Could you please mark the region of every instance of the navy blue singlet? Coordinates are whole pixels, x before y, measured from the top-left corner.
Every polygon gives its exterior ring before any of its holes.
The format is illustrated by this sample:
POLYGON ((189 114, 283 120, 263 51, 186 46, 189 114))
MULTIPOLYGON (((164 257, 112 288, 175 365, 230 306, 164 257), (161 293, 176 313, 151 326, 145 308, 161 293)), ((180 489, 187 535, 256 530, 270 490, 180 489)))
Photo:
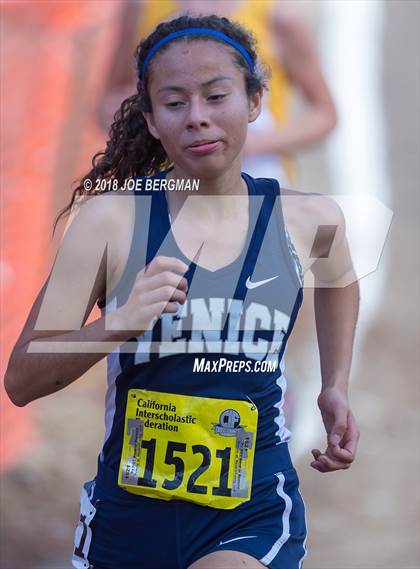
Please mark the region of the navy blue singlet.
MULTIPOLYGON (((138 272, 157 255, 178 257, 189 266, 186 276, 189 285, 186 301, 175 314, 163 314, 142 337, 132 338, 108 355, 108 382, 105 417, 105 440, 98 459, 98 473, 95 479, 84 484, 82 491, 81 523, 75 539, 74 566, 88 568, 87 555, 92 537, 89 560, 96 567, 160 567, 182 569, 206 553, 222 549, 232 549, 249 553, 270 568, 299 568, 305 553, 306 530, 303 504, 298 488, 298 480, 288 453, 289 430, 285 426, 283 406, 286 383, 284 375, 284 358, 287 342, 302 302, 303 277, 299 261, 284 224, 278 182, 273 179, 252 177, 242 172, 248 188, 249 202, 249 225, 245 246, 236 260, 217 271, 207 270, 186 257, 179 248, 172 233, 165 191, 137 191, 135 197, 135 216, 133 237, 125 270, 118 284, 99 305, 103 313, 114 310, 126 302, 138 272), (185 395, 250 401, 258 407, 258 423, 251 500, 232 510, 218 510, 179 500, 164 501, 130 494, 116 484, 121 455, 128 390, 133 388, 185 395), (114 542, 107 536, 122 525, 130 528, 131 538, 124 533, 114 542), (134 520, 147 520, 148 526, 141 529, 145 538, 141 541, 134 520), (162 534, 173 557, 159 553, 162 534), (154 538, 153 526, 155 522, 166 531, 154 538), (90 521, 94 536, 86 537, 90 521), (238 371, 237 361, 245 361, 245 367, 238 371), (120 511, 123 503, 131 513, 120 511)), ((169 169, 151 178, 164 179, 169 169)))
MULTIPOLYGON (((189 286, 186 302, 176 314, 164 314, 143 337, 130 339, 130 352, 134 341, 139 345, 136 353, 124 353, 121 347, 108 356, 108 391, 106 399, 106 434, 100 460, 115 469, 119 465, 127 389, 136 387, 166 392, 232 399, 244 399, 247 394, 258 407, 261 423, 258 430, 257 450, 271 448, 289 438, 290 434, 285 427, 282 409, 285 381, 283 375, 283 360, 287 339, 290 334, 302 301, 302 277, 298 260, 285 231, 278 185, 274 179, 254 178, 245 173, 241 173, 248 186, 249 200, 249 228, 245 246, 240 256, 230 264, 214 272, 200 267, 185 257, 178 247, 172 233, 165 191, 138 192, 135 199, 135 222, 133 238, 125 271, 118 286, 108 296, 106 309, 103 302, 99 303, 101 310, 112 310, 125 303, 131 290, 136 274, 157 255, 175 256, 190 265, 186 276, 189 286), (205 355, 206 360, 224 358, 228 359, 267 360, 277 362, 277 368, 274 372, 210 373, 193 373, 194 359, 205 355), (194 329, 195 322, 219 321, 224 325, 221 331, 194 329), (252 286, 272 277, 270 282, 251 288, 246 287, 248 277, 252 286)), ((169 170, 158 173, 157 178, 165 177, 169 170)))

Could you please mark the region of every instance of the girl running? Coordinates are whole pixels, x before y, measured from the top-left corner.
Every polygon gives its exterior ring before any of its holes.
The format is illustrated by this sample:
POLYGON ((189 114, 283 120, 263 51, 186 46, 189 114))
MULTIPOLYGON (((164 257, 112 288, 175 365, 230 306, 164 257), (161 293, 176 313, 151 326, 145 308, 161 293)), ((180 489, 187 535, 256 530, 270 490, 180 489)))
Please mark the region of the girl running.
POLYGON ((95 478, 83 483, 72 563, 75 568, 216 569, 231 567, 299 569, 306 554, 305 512, 297 476, 288 451, 289 434, 282 410, 285 391, 284 353, 302 301, 303 275, 310 267, 315 283, 316 320, 323 382, 318 401, 327 435, 326 450, 313 449, 312 467, 322 473, 348 468, 354 460, 359 434, 348 401, 347 389, 358 304, 358 286, 354 276, 341 213, 333 201, 318 195, 286 194, 274 178, 254 178, 241 171, 241 155, 249 125, 260 114, 267 73, 259 63, 252 36, 239 25, 222 16, 181 17, 161 23, 137 48, 138 92, 124 101, 115 117, 106 150, 95 156, 92 170, 82 179, 67 210, 78 211, 65 235, 52 272, 36 300, 11 357, 5 381, 9 397, 19 407, 68 386, 107 354, 108 380, 105 415, 106 432, 95 478), (96 301, 102 318, 84 325, 96 301))

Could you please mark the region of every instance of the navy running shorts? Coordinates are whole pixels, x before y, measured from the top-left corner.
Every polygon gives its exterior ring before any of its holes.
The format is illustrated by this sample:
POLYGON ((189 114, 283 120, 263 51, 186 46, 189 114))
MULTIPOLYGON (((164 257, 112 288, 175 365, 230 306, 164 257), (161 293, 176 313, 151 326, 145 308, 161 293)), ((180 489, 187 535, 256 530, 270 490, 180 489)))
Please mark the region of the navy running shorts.
POLYGON ((276 447, 277 459, 280 451, 282 468, 275 473, 262 476, 254 471, 251 499, 230 510, 206 507, 182 500, 165 501, 129 493, 117 486, 117 472, 98 461, 98 472, 96 478, 84 483, 81 492, 80 520, 76 529, 72 564, 79 569, 115 569, 121 567, 125 569, 187 569, 193 562, 210 553, 222 550, 231 550, 249 554, 271 569, 300 569, 305 555, 306 532, 305 509, 299 489, 298 477, 290 458, 287 443, 283 443, 276 447))

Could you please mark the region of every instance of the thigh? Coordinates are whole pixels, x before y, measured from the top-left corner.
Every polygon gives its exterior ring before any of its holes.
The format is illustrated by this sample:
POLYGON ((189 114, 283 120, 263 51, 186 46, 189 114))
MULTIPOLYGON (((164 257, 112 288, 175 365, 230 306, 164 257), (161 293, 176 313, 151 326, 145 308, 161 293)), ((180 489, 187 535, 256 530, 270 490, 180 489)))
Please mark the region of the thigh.
POLYGON ((226 569, 227 567, 230 569, 257 569, 266 568, 257 559, 247 554, 235 551, 223 550, 225 551, 214 552, 206 555, 189 566, 187 569, 226 569))
POLYGON ((180 545, 183 556, 183 566, 196 569, 242 567, 270 567, 270 569, 299 569, 305 554, 306 529, 304 505, 298 489, 298 479, 295 469, 292 468, 260 480, 253 487, 252 499, 235 509, 214 511, 186 503, 179 509, 180 545), (228 559, 219 556, 224 552, 228 552, 228 559), (243 564, 245 559, 249 564, 243 564))

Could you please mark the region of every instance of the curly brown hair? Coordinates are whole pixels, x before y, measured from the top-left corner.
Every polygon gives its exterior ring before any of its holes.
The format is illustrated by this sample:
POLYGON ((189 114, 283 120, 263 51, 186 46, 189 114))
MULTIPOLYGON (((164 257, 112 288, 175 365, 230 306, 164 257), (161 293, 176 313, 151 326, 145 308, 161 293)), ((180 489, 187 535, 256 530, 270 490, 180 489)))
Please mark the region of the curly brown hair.
POLYGON ((150 72, 149 65, 142 82, 141 75, 142 65, 151 48, 161 39, 173 32, 191 27, 210 28, 225 34, 243 46, 251 56, 255 70, 251 72, 245 59, 239 51, 215 37, 196 36, 192 35, 173 39, 159 48, 159 53, 165 51, 175 41, 218 41, 231 51, 234 61, 244 74, 247 97, 251 97, 261 89, 268 89, 269 70, 262 65, 255 49, 256 41, 252 33, 237 22, 216 15, 200 16, 191 16, 187 13, 176 18, 159 23, 149 36, 141 40, 134 53, 138 80, 136 85, 137 92, 125 99, 115 114, 114 119, 109 131, 109 139, 104 150, 97 152, 93 157, 91 170, 79 180, 70 202, 57 216, 54 225, 54 231, 59 220, 64 214, 69 214, 80 199, 95 192, 86 190, 84 184, 89 178, 92 189, 98 179, 117 179, 119 188, 127 178, 152 175, 163 168, 169 167, 170 162, 161 142, 150 134, 143 112, 151 112, 152 108, 148 90, 148 83, 150 72))

